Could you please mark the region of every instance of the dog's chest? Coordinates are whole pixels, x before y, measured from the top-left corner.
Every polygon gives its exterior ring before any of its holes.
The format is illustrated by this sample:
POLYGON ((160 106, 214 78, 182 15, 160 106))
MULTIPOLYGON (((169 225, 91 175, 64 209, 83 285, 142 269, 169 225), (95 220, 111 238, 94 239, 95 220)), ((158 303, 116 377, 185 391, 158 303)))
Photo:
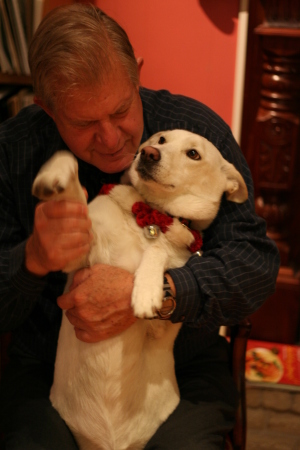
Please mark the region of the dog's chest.
POLYGON ((148 239, 145 239, 144 230, 137 225, 134 215, 129 211, 123 209, 108 196, 99 196, 89 204, 89 213, 93 226, 93 231, 95 235, 95 244, 91 251, 89 264, 92 265, 96 263, 102 263, 120 267, 125 269, 131 272, 135 272, 141 261, 143 253, 148 246, 152 244, 148 239))

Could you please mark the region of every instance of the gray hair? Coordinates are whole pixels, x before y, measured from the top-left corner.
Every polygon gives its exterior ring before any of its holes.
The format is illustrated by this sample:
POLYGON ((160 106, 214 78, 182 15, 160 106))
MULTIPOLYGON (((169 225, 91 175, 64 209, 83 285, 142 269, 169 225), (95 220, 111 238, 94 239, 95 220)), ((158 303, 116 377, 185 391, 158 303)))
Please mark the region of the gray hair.
POLYGON ((114 64, 121 64, 126 70, 130 80, 137 86, 139 84, 138 67, 132 46, 125 31, 111 18, 98 8, 94 6, 77 3, 72 5, 54 9, 43 19, 31 41, 28 55, 35 95, 44 102, 45 106, 53 109, 70 91, 89 86, 92 88, 101 85, 107 78, 114 64))

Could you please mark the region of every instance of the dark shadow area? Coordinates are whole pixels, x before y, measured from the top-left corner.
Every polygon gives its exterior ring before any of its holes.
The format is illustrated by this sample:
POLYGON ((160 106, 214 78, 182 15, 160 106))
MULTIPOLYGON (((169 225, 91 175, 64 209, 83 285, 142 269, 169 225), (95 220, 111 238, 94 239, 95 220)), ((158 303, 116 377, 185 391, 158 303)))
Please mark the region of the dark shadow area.
POLYGON ((236 2, 231 1, 217 0, 198 0, 201 7, 207 16, 215 25, 221 31, 226 34, 231 34, 234 29, 234 19, 237 18, 238 12, 238 8, 236 2))

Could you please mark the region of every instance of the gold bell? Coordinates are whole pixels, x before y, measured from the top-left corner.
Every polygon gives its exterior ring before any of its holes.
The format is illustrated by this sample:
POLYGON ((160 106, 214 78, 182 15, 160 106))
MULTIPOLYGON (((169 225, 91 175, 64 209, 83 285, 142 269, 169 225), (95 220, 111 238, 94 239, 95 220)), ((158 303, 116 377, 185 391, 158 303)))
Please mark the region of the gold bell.
POLYGON ((150 225, 145 227, 144 228, 144 233, 146 238, 151 239, 155 239, 159 236, 160 228, 156 225, 150 225))

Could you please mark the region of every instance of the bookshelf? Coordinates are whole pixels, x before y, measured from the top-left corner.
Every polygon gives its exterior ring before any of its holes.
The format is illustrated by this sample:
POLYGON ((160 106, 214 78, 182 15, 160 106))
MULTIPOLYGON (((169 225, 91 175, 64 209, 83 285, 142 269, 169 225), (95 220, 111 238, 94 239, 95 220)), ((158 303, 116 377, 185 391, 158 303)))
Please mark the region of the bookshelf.
POLYGON ((76 0, 23 0, 23 4, 17 0, 0 0, 0 123, 16 114, 22 108, 33 101, 32 84, 27 58, 28 46, 32 36, 42 18, 53 9, 65 5, 69 5, 76 2, 76 0))
POLYGON ((26 75, 9 74, 0 72, 0 85, 11 85, 30 86, 31 84, 31 77, 26 75))
POLYGON ((0 32, 2 35, 1 40, 5 43, 2 47, 0 42, 0 85, 13 85, 29 86, 31 82, 27 60, 28 45, 33 33, 44 16, 53 9, 59 6, 73 4, 76 0, 25 0, 23 10, 17 0, 0 0, 0 32), (4 58, 9 62, 4 64, 3 56, 1 60, 1 50, 5 53, 4 58))

